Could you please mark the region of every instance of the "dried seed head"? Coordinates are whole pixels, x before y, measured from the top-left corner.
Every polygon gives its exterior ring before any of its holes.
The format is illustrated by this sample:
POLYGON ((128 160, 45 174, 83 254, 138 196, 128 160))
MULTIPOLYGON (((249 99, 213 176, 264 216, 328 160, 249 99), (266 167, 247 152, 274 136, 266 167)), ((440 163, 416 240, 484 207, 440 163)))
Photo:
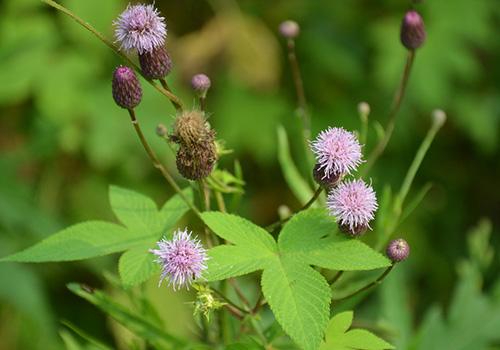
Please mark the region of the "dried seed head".
POLYGON ((159 47, 149 52, 146 51, 139 55, 139 60, 142 72, 144 76, 150 79, 159 79, 163 78, 169 74, 172 68, 172 62, 170 57, 167 51, 163 47, 159 47))
POLYGON ((396 262, 400 262, 406 259, 409 255, 410 251, 410 247, 406 240, 400 238, 395 240, 391 241, 387 247, 386 252, 387 255, 391 261, 396 262))
POLYGON ((192 77, 191 81, 191 85, 194 91, 195 91, 199 94, 197 95, 204 97, 211 86, 211 81, 207 75, 200 73, 202 74, 197 74, 192 77))
POLYGON ((297 22, 296 22, 292 20, 287 20, 283 22, 279 25, 279 30, 282 36, 287 39, 292 39, 296 38, 299 34, 300 32, 300 28, 297 22))
POLYGON ((112 94, 115 101, 121 108, 132 109, 140 103, 142 98, 142 89, 139 81, 133 69, 125 66, 119 66, 114 71, 112 83, 112 94))
POLYGON ((177 118, 174 127, 174 132, 171 139, 180 145, 176 159, 176 164, 179 171, 185 178, 192 180, 197 180, 206 177, 210 174, 217 159, 217 152, 215 142, 215 131, 211 129, 202 112, 195 110, 185 112, 177 118))
POLYGON ((424 42, 426 38, 426 34, 423 20, 421 16, 415 11, 411 10, 406 13, 402 21, 401 27, 400 38, 402 43, 406 48, 410 50, 414 50, 420 47, 424 42))

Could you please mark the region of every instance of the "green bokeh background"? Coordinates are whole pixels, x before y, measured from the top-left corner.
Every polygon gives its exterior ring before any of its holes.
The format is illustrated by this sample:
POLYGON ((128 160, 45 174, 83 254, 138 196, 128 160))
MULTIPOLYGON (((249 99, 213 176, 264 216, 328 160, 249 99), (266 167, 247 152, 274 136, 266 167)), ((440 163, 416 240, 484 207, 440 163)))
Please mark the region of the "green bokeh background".
MULTIPOLYGON (((188 83, 192 74, 205 71, 213 80, 207 103, 211 123, 233 153, 222 160, 222 165, 231 168, 235 158, 240 159, 247 187, 239 213, 264 226, 275 220, 280 204, 296 209, 300 206, 287 187, 276 159, 276 128, 281 123, 290 130, 296 124, 294 90, 286 59, 284 42, 276 35, 279 22, 292 17, 302 26, 297 48, 312 119, 313 135, 329 125, 358 130, 357 103, 367 101, 371 107, 370 119, 384 125, 393 94, 403 69, 406 52, 399 42, 399 22, 410 5, 409 1, 313 0, 254 1, 204 0, 157 1, 169 28, 168 46, 176 67, 168 80, 187 105, 196 104, 188 83)), ((115 184, 140 191, 162 202, 172 193, 152 167, 133 132, 125 112, 116 106, 111 97, 111 74, 120 59, 91 34, 42 3, 34 0, 4 0, 0 7, 0 256, 15 252, 72 223, 92 219, 114 220, 107 199, 108 185, 115 184)), ((406 304, 411 326, 417 329, 430 305, 448 306, 457 280, 456 263, 467 255, 467 232, 483 218, 492 221, 492 246, 499 247, 500 205, 500 89, 499 2, 495 0, 426 1, 415 5, 425 18, 428 40, 418 54, 393 139, 370 177, 380 194, 384 184, 398 188, 418 146, 429 127, 431 110, 441 107, 449 116, 421 167, 414 185, 417 189, 430 181, 434 186, 416 212, 397 231, 412 244, 412 256, 398 276, 410 294, 406 304)), ((85 262, 35 265, 0 264, 0 349, 49 349, 63 346, 58 334, 63 318, 99 338, 123 348, 131 335, 66 290, 65 283, 76 281, 106 288, 101 270, 116 272, 116 258, 108 257, 85 262)), ((137 111, 147 137, 170 169, 177 174, 171 153, 153 133, 156 123, 172 124, 174 109, 163 96, 144 83, 144 99, 137 111)), ((111 38, 113 20, 127 4, 119 0, 74 0, 61 2, 111 38)), ((189 334, 190 307, 181 302, 190 296, 156 288, 156 280, 148 288, 176 334, 189 334)), ((361 306, 370 321, 383 322, 376 295, 361 306)), ((498 255, 484 272, 484 286, 493 290, 500 265, 498 255)), ((372 147, 377 134, 371 127, 367 149, 372 147)), ((296 154, 301 142, 291 139, 293 150, 296 154)), ((402 349, 409 345, 395 336, 402 349)))

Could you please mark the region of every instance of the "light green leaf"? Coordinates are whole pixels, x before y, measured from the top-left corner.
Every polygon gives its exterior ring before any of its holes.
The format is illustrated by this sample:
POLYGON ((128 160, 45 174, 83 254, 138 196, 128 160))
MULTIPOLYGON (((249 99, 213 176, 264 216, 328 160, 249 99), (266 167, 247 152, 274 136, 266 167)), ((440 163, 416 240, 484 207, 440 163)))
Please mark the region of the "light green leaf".
POLYGON ((125 250, 133 247, 150 240, 155 236, 140 235, 128 230, 121 226, 110 223, 98 221, 90 221, 71 226, 45 239, 31 247, 2 259, 1 261, 32 262, 43 262, 66 261, 79 260, 101 256, 125 250))
POLYGON ((278 158, 282 171, 284 177, 289 187, 302 205, 306 204, 313 196, 313 192, 309 185, 303 178, 294 163, 290 153, 289 144, 285 129, 280 125, 277 130, 278 140, 278 158))
MULTIPOLYGON (((180 196, 176 194, 167 201, 163 206, 160 211, 160 224, 162 233, 164 233, 177 223, 182 217, 189 209, 188 205, 184 201, 180 196)), ((188 187, 182 191, 184 195, 189 201, 193 201, 193 193, 191 188, 188 187)))
POLYGON ((208 267, 207 273, 203 276, 209 281, 215 281, 239 276, 263 269, 269 262, 273 255, 272 251, 253 251, 244 246, 239 246, 221 245, 209 250, 209 259, 207 263, 208 267))
POLYGON ((116 186, 110 186, 109 193, 109 198, 112 210, 120 221, 122 223, 128 228, 133 231, 148 233, 157 232, 161 229, 159 226, 160 221, 157 206, 150 198, 136 192, 116 186))
POLYGON ((296 258, 308 264, 335 270, 368 270, 390 266, 391 262, 386 258, 359 240, 352 239, 338 233, 337 225, 331 216, 328 215, 324 209, 310 209, 299 213, 292 218, 285 226, 280 234, 278 242, 280 251, 285 251, 296 258))
POLYGON ((276 243, 270 234, 265 230, 249 221, 238 216, 219 212, 204 212, 202 215, 202 219, 209 228, 222 238, 230 242, 238 245, 247 246, 249 250, 257 250, 260 252, 271 252, 276 251, 276 243))
POLYGON ((294 341, 304 349, 317 349, 328 321, 331 295, 329 285, 320 273, 308 266, 292 258, 284 258, 280 259, 276 258, 270 266, 264 270, 262 277, 262 290, 277 320, 294 341))
POLYGON ((149 279, 153 275, 159 271, 159 265, 155 262, 155 258, 153 254, 149 252, 149 249, 153 247, 155 243, 150 243, 150 244, 135 248, 123 253, 119 260, 119 265, 118 267, 121 281, 125 287, 130 287, 141 283, 149 279))
POLYGON ((353 311, 347 311, 335 315, 330 321, 326 332, 325 341, 320 345, 320 350, 341 350, 345 349, 356 350, 374 350, 395 349, 392 345, 386 342, 368 331, 361 329, 348 330, 352 323, 353 317, 353 311))
POLYGON ((128 329, 151 344, 155 349, 169 349, 174 348, 179 349, 186 345, 184 341, 173 336, 156 327, 156 326, 145 319, 138 314, 134 314, 127 308, 117 303, 105 294, 99 290, 87 291, 78 284, 74 283, 69 283, 68 287, 72 292, 88 301, 100 309, 128 329))

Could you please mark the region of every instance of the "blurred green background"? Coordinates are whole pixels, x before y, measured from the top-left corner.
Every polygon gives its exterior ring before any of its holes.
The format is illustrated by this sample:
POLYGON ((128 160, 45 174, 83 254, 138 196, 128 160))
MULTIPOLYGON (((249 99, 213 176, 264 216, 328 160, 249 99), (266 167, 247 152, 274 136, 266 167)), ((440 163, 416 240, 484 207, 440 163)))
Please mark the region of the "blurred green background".
MULTIPOLYGON (((371 298, 362 303, 359 315, 377 323, 398 348, 410 348, 414 338, 456 337, 488 318, 491 329, 500 329, 500 290, 498 283, 500 260, 496 254, 490 264, 479 264, 485 250, 467 252, 472 227, 478 232, 491 232, 491 246, 499 247, 500 199, 500 48, 498 39, 500 8, 498 0, 424 1, 414 5, 425 20, 428 38, 417 57, 393 139, 371 175, 375 187, 381 194, 384 183, 398 189, 416 150, 430 125, 430 111, 442 107, 449 116, 421 167, 415 183, 416 189, 431 181, 433 187, 418 209, 397 231, 411 243, 412 257, 371 298), (471 254, 470 265, 481 265, 473 279, 463 266, 457 274, 457 263, 471 254), (457 297, 457 286, 475 291, 457 297), (443 309, 446 321, 440 320, 436 305, 443 309), (477 310, 496 311, 489 317, 477 310), (486 294, 482 295, 476 289, 483 285, 486 294), (458 299, 463 307, 454 311, 458 299), (468 323, 454 322, 462 316, 468 323)), ((405 62, 405 51, 399 42, 399 23, 410 2, 399 0, 367 1, 296 0, 270 1, 191 0, 155 2, 166 18, 169 34, 167 45, 176 65, 169 81, 188 106, 196 104, 187 84, 192 74, 205 71, 212 79, 207 105, 217 134, 234 153, 221 161, 231 169, 234 159, 240 159, 247 186, 240 213, 263 225, 273 222, 282 203, 296 210, 300 205, 286 187, 276 157, 276 128, 280 124, 291 130, 296 123, 294 91, 282 39, 277 36, 277 27, 282 20, 293 18, 302 26, 297 48, 312 118, 313 135, 328 126, 342 126, 352 130, 360 128, 356 107, 361 100, 371 105, 370 119, 385 124, 387 113, 405 62)), ((120 60, 106 46, 72 21, 36 0, 3 0, 0 7, 0 256, 15 252, 70 224, 89 219, 114 220, 107 199, 108 185, 115 184, 140 191, 162 202, 172 193, 152 167, 133 132, 125 112, 115 105, 111 96, 111 73, 120 60)), ((66 320, 113 346, 125 348, 130 335, 90 305, 68 292, 64 284, 75 281, 106 288, 102 268, 116 273, 116 259, 108 257, 85 262, 35 265, 0 264, 0 349, 49 349, 63 347, 59 333, 69 336, 60 320, 66 320)), ((144 83, 145 97, 137 112, 149 140, 175 174, 173 157, 154 133, 156 123, 171 124, 175 110, 164 97, 144 83)), ((111 38, 112 21, 127 5, 121 0, 74 0, 61 2, 111 38)), ((190 306, 182 303, 186 295, 174 295, 152 281, 150 291, 166 319, 187 320, 170 325, 176 334, 190 333, 190 306)), ((491 332, 459 347, 430 345, 425 349, 466 349, 499 348, 500 337, 491 332)), ((370 129, 368 149, 373 146, 376 134, 370 129)), ((292 147, 296 153, 300 142, 291 138, 292 147)))

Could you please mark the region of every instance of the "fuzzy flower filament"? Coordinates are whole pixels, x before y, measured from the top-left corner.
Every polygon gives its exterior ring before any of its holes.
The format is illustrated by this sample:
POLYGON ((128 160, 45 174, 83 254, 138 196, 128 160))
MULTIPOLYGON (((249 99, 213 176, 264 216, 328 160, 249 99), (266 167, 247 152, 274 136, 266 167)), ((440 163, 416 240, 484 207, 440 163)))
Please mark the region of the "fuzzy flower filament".
POLYGON ((177 290, 183 287, 189 288, 193 281, 201 277, 203 271, 207 268, 206 263, 208 259, 206 251, 199 240, 191 237, 191 232, 178 230, 174 234, 171 240, 162 239, 157 244, 159 249, 153 249, 149 251, 153 254, 157 256, 157 261, 162 267, 161 277, 159 282, 160 286, 164 279, 168 279, 174 290, 177 290))
POLYGON ((133 5, 129 4, 124 12, 114 21, 116 42, 120 43, 120 48, 129 51, 136 49, 140 55, 146 52, 151 52, 155 49, 164 45, 167 31, 163 16, 162 18, 157 10, 152 4, 148 5, 141 5, 143 4, 133 5))
POLYGON ((378 207, 376 196, 373 188, 362 180, 345 181, 330 192, 327 199, 327 205, 331 215, 335 216, 336 220, 342 231, 354 236, 362 234, 369 226, 370 221, 374 219, 374 214, 378 207))
POLYGON ((323 173, 321 177, 323 179, 335 177, 339 178, 344 175, 356 170, 358 166, 362 163, 362 159, 361 146, 353 133, 341 128, 329 128, 319 134, 315 140, 311 142, 311 148, 316 157, 317 164, 316 171, 323 173))

